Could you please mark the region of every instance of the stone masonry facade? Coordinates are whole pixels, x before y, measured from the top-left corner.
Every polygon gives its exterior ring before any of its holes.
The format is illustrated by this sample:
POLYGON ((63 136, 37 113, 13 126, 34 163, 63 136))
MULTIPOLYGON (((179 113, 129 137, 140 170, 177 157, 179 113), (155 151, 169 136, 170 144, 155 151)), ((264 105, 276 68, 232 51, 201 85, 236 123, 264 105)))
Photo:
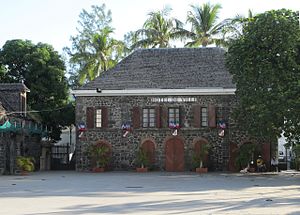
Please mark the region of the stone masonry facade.
MULTIPOLYGON (((85 97, 76 97, 76 124, 87 123, 87 111, 88 107, 107 107, 108 125, 106 128, 99 128, 87 129, 80 139, 77 134, 76 159, 76 170, 83 171, 91 169, 91 163, 86 153, 88 145, 101 141, 107 141, 112 147, 111 169, 118 170, 129 170, 135 167, 135 159, 137 150, 145 140, 151 140, 155 145, 155 160, 154 169, 161 170, 165 170, 165 141, 172 136, 172 132, 168 125, 163 125, 159 128, 144 128, 141 126, 142 122, 142 114, 140 114, 139 124, 139 128, 134 128, 126 137, 122 137, 123 133, 121 127, 124 122, 128 122, 132 123, 133 112, 136 107, 140 109, 145 108, 155 108, 160 107, 157 110, 167 109, 173 107, 179 107, 181 124, 178 134, 178 138, 181 138, 184 144, 184 171, 192 170, 193 144, 199 137, 207 140, 211 147, 209 154, 209 161, 208 166, 210 171, 224 171, 228 170, 229 154, 229 146, 231 142, 238 143, 247 137, 236 135, 239 133, 235 127, 231 117, 231 112, 236 102, 235 95, 221 95, 217 96, 143 96, 85 97), (216 120, 222 118, 226 123, 225 135, 222 137, 218 136, 220 130, 218 126, 212 127, 195 127, 195 115, 193 111, 194 107, 207 107, 212 104, 215 109, 216 120), (155 102, 169 97, 175 98, 174 102, 155 102), (177 102, 178 98, 192 98, 192 102, 177 102), (230 135, 234 133, 234 138, 230 135)), ((162 121, 164 116, 160 115, 162 121)))
MULTIPOLYGON (((39 161, 41 153, 41 135, 36 133, 32 133, 27 129, 21 126, 20 128, 16 129, 4 129, 0 130, 0 175, 5 174, 14 174, 18 169, 16 163, 16 156, 29 156, 35 158, 35 169, 39 171, 40 165, 39 161)), ((4 124, 8 120, 14 126, 18 125, 33 124, 34 121, 26 115, 26 93, 30 91, 24 84, 20 83, 0 83, 0 125, 4 124)))

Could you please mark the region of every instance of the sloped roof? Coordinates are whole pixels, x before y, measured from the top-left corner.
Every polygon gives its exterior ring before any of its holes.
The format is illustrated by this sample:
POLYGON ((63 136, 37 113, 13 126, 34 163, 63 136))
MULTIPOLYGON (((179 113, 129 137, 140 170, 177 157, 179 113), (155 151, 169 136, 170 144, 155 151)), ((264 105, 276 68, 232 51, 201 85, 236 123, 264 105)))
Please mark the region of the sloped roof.
POLYGON ((25 84, 21 83, 0 83, 0 91, 21 91, 19 92, 24 91, 28 92, 30 91, 26 86, 25 84))
POLYGON ((3 107, 8 111, 15 111, 19 109, 19 98, 15 96, 15 94, 13 93, 27 92, 31 91, 22 83, 0 83, 0 102, 1 102, 3 107))
POLYGON ((99 88, 103 90, 139 89, 175 89, 198 88, 235 88, 235 86, 232 82, 232 78, 225 66, 225 60, 224 56, 225 52, 223 49, 214 47, 215 48, 177 48, 155 49, 140 49, 134 52, 120 62, 113 68, 109 70, 94 80, 81 87, 82 90, 94 89, 99 88))
POLYGON ((3 106, 1 100, 0 102, 0 120, 1 118, 1 113, 5 112, 5 108, 3 106))

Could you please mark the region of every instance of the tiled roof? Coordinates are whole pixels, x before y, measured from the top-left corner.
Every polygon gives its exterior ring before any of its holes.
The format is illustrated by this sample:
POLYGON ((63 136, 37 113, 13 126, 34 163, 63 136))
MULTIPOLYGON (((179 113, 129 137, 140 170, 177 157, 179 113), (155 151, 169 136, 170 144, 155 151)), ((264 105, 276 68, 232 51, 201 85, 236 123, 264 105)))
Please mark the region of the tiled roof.
POLYGON ((0 91, 25 91, 29 92, 29 89, 24 85, 26 84, 20 83, 0 83, 0 91))
POLYGON ((225 66, 225 51, 220 48, 169 48, 165 49, 141 49, 134 52, 120 62, 113 68, 109 70, 94 80, 81 87, 80 89, 94 89, 98 88, 103 89, 149 89, 153 88, 160 89, 170 89, 201 88, 235 88, 235 86, 232 82, 232 78, 225 66))

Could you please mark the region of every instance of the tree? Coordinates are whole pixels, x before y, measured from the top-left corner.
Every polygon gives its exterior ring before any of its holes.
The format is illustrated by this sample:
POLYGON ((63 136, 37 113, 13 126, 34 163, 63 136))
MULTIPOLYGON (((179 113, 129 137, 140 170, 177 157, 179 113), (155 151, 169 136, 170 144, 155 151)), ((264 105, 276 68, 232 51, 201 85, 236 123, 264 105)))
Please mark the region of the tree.
POLYGON ((220 43, 220 39, 218 35, 222 29, 223 23, 217 23, 218 15, 221 8, 221 4, 211 5, 209 3, 205 3, 201 6, 192 5, 192 11, 188 11, 187 22, 191 24, 191 31, 185 30, 182 29, 184 33, 187 38, 192 40, 184 45, 190 47, 197 47, 201 45, 205 47, 210 44, 216 43, 218 44, 220 43))
POLYGON ((231 18, 225 19, 222 23, 222 27, 221 31, 222 39, 221 39, 223 48, 224 47, 228 47, 230 42, 238 38, 242 35, 243 35, 243 31, 244 27, 247 23, 247 22, 251 20, 254 16, 253 12, 250 10, 248 10, 248 17, 242 16, 243 15, 238 15, 233 18, 231 18))
POLYGON ((1 64, 1 60, 0 63, 0 80, 1 82, 5 79, 6 69, 4 66, 4 65, 1 64))
POLYGON ((82 11, 79 17, 80 18, 79 22, 80 28, 78 29, 78 35, 74 37, 71 37, 72 47, 64 49, 70 57, 69 64, 70 62, 71 76, 71 80, 75 86, 81 85, 86 82, 93 80, 101 74, 101 73, 114 66, 122 57, 124 47, 123 42, 113 39, 111 36, 114 30, 111 26, 112 19, 110 10, 106 11, 106 7, 104 3, 102 6, 92 6, 92 11, 87 13, 86 9, 82 11))
POLYGON ((235 113, 237 121, 241 128, 245 129, 249 134, 263 140, 276 141, 278 136, 283 132, 290 142, 299 142, 300 138, 300 99, 299 95, 300 89, 300 42, 299 13, 284 9, 275 11, 269 11, 254 17, 245 24, 242 35, 230 44, 227 55, 227 65, 236 85, 236 94, 238 101, 235 113))
POLYGON ((19 82, 24 81, 25 85, 31 90, 28 96, 28 104, 30 109, 39 111, 43 123, 53 128, 52 139, 59 139, 60 131, 60 127, 63 124, 57 123, 63 120, 64 115, 57 117, 58 109, 60 110, 68 104, 68 88, 67 81, 65 77, 65 65, 59 54, 50 45, 41 43, 35 44, 28 40, 10 40, 5 43, 0 52, 0 62, 6 69, 6 70, 0 82, 19 82))
POLYGON ((149 13, 149 18, 145 22, 142 29, 137 30, 135 34, 137 34, 133 38, 136 40, 132 46, 132 49, 139 48, 162 48, 171 47, 170 42, 175 39, 182 38, 182 34, 181 29, 183 25, 182 22, 177 19, 173 18, 169 18, 169 13, 170 15, 171 8, 164 8, 163 10, 149 13))
POLYGON ((135 50, 133 49, 137 49, 132 45, 138 42, 140 40, 139 35, 137 35, 135 31, 129 31, 131 32, 127 32, 124 36, 123 42, 124 44, 124 56, 130 55, 129 54, 133 51, 135 50))

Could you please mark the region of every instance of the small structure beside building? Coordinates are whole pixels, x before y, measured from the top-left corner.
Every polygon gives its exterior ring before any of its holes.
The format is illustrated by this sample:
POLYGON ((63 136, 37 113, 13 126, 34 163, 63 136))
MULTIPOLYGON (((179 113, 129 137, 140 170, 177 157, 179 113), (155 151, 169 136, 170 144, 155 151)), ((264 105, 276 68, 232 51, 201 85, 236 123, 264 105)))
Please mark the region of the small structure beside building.
MULTIPOLYGON (((210 171, 225 171, 234 169, 235 149, 239 145, 250 141, 249 137, 238 130, 231 116, 232 110, 236 103, 235 88, 231 76, 225 67, 224 50, 217 48, 173 48, 169 49, 141 49, 134 52, 120 62, 112 69, 106 72, 93 81, 74 91, 76 98, 76 123, 79 128, 77 132, 76 153, 76 170, 91 170, 91 161, 87 152, 90 145, 96 143, 108 145, 111 149, 112 157, 110 164, 110 169, 126 170, 135 168, 136 154, 139 148, 143 148, 150 157, 151 168, 156 170, 177 171, 186 171, 194 169, 193 156, 198 154, 203 144, 210 144, 209 154, 205 162, 210 171)), ((263 148, 265 161, 270 161, 270 144, 265 144, 263 148)))
POLYGON ((13 174, 17 171, 16 162, 16 156, 32 156, 35 160, 35 168, 36 170, 49 168, 50 155, 47 158, 46 151, 51 149, 43 145, 41 139, 45 132, 45 128, 30 117, 27 112, 27 93, 31 91, 22 83, 1 83, 0 86, 0 148, 0 174, 13 174), (41 151, 45 151, 44 155, 41 151), (40 160, 42 161, 40 166, 40 160))

